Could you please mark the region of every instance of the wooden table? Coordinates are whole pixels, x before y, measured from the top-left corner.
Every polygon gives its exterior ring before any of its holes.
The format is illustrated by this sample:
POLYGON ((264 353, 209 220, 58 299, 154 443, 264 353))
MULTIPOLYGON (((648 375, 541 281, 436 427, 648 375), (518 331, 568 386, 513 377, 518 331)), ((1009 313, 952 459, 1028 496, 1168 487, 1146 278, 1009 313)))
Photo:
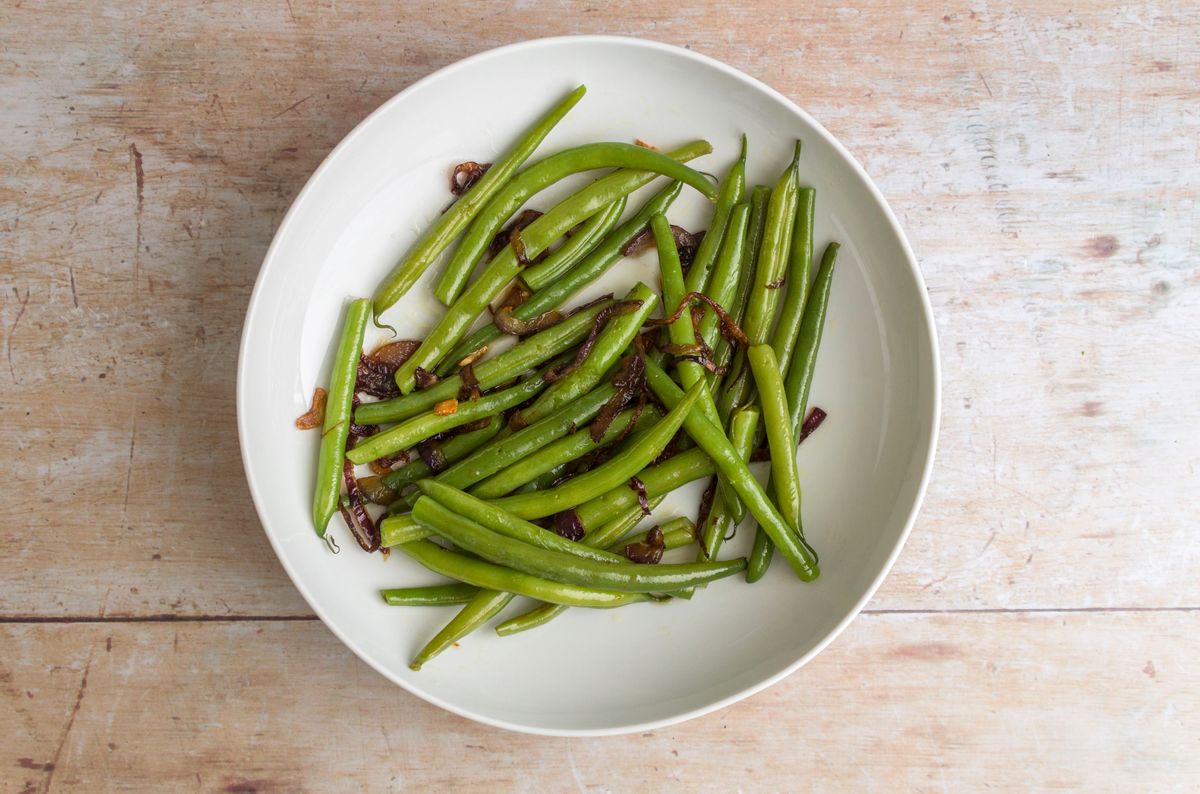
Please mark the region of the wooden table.
POLYGON ((545 791, 1060 788, 1193 789, 1200 787, 1200 480, 1200 172, 1200 5, 1180 0, 1131 5, 992 2, 919 9, 916 4, 718 3, 670 12, 648 3, 477 3, 452 13, 433 3, 145 3, 15 2, 0 10, 0 466, 7 493, 0 511, 0 790, 325 791, 382 788, 545 791), (766 693, 698 721, 646 734, 600 740, 545 739, 500 732, 447 714, 394 687, 351 654, 314 617, 277 564, 259 527, 243 479, 234 424, 234 374, 243 310, 272 232, 307 176, 340 138, 381 102, 422 76, 465 55, 525 37, 604 31, 657 38, 713 55, 769 83, 804 106, 856 155, 890 200, 917 251, 935 308, 945 373, 943 429, 934 479, 919 522, 896 568, 864 614, 816 661, 766 693))

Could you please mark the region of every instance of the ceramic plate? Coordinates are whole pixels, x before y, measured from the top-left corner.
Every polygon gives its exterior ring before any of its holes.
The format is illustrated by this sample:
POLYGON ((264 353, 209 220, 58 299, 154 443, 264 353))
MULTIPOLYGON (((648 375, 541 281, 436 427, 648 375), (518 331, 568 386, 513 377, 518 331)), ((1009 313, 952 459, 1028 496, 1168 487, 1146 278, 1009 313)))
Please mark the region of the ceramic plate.
MULTIPOLYGON (((592 735, 647 730, 703 714, 752 694, 796 670, 828 644, 865 604, 887 573, 914 521, 932 463, 939 412, 938 358, 929 302, 914 257, 890 209, 859 165, 824 129, 788 99, 731 67, 693 52, 647 41, 606 37, 571 37, 527 42, 479 54, 437 72, 388 101, 346 137, 311 177, 282 222, 260 272, 246 318, 239 361, 238 406, 241 446, 249 485, 263 526, 284 567, 317 614, 360 658, 409 691, 457 714, 504 728, 543 734, 592 735), (818 254, 831 239, 843 243, 810 403, 829 412, 828 421, 799 448, 805 528, 822 559, 822 577, 804 585, 780 561, 753 587, 738 577, 714 583, 691 600, 607 610, 572 610, 544 628, 504 639, 483 629, 414 674, 407 661, 454 614, 451 608, 387 608, 376 593, 380 587, 435 583, 438 579, 398 553, 388 558, 360 553, 336 516, 331 529, 343 550, 334 556, 313 533, 309 516, 318 436, 294 428, 316 385, 326 383, 333 343, 347 299, 370 295, 419 232, 448 202, 447 169, 461 160, 490 161, 551 104, 581 82, 589 92, 543 144, 539 155, 589 141, 642 139, 665 149, 701 136, 713 143, 713 153, 692 163, 701 170, 723 175, 736 158, 740 133, 750 136, 748 183, 774 184, 798 137, 803 140, 802 181, 817 188, 815 236, 818 254)), ((426 278, 384 317, 406 338, 420 338, 440 314, 426 278)), ((620 294, 639 279, 657 284, 653 253, 621 262, 576 300, 611 290, 620 294)), ((687 188, 669 213, 673 223, 703 229, 712 209, 687 188)), ((700 484, 677 491, 656 513, 655 519, 695 514, 700 484)), ((544 209, 581 182, 568 180, 530 203, 544 209)), ((748 553, 752 534, 748 528, 725 546, 729 555, 748 553)), ((529 606, 519 598, 505 615, 529 606)))

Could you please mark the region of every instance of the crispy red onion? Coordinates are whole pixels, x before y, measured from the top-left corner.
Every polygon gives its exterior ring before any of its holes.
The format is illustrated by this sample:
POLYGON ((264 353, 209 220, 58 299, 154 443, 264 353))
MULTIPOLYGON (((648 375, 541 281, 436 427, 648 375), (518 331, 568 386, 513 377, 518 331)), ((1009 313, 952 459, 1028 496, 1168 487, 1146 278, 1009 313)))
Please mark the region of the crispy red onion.
POLYGON ((527 321, 519 319, 513 316, 511 307, 504 307, 496 311, 493 320, 495 326, 504 334, 520 337, 527 336, 555 325, 563 319, 562 313, 556 309, 548 310, 527 321))
MULTIPOLYGON (((705 233, 704 231, 692 233, 677 225, 671 225, 670 228, 680 257, 681 267, 689 267, 694 258, 695 252, 705 233)), ((650 249, 654 244, 654 236, 651 228, 646 226, 623 245, 620 252, 624 256, 636 256, 650 249)))
POLYGON ((435 374, 419 366, 414 370, 415 387, 418 391, 426 389, 439 382, 440 378, 435 374))
POLYGON ((399 388, 394 379, 395 368, 366 356, 360 355, 356 376, 355 391, 382 399, 394 397, 400 394, 399 388))
POLYGON ((435 474, 444 470, 448 464, 447 460, 441 446, 437 441, 431 439, 427 439, 417 444, 417 451, 421 458, 435 474))
POLYGON ((553 519, 553 531, 560 536, 573 541, 579 541, 585 536, 585 530, 579 515, 575 509, 569 509, 555 515, 553 519))
POLYGON ((399 340, 381 345, 371 352, 368 356, 374 362, 390 367, 393 372, 409 359, 414 352, 421 346, 421 340, 399 340))
POLYGON ((648 501, 645 484, 641 480, 636 477, 631 477, 628 483, 629 487, 635 491, 637 495, 638 503, 644 516, 651 515, 651 510, 648 501))
POLYGON ((611 382, 616 391, 602 407, 589 427, 589 432, 592 440, 598 442, 621 410, 632 401, 634 395, 643 393, 645 381, 645 362, 643 357, 635 351, 622 359, 611 382))
POLYGON ((704 303, 716 313, 720 322, 721 333, 732 341, 745 345, 749 344, 748 338, 729 313, 714 300, 700 292, 690 292, 685 295, 676 309, 671 315, 660 320, 647 321, 646 326, 654 326, 669 325, 679 319, 682 315, 683 311, 697 301, 704 303))
POLYGON ((629 300, 616 302, 600 310, 593 320, 588 336, 578 350, 573 360, 566 364, 549 368, 543 375, 543 380, 548 383, 553 383, 565 377, 579 368, 590 353, 604 324, 613 316, 626 315, 638 310, 644 303, 640 300, 629 300))
POLYGON ((343 477, 347 490, 347 496, 344 502, 339 502, 339 510, 359 545, 367 552, 375 552, 380 546, 380 533, 365 507, 362 493, 355 478, 353 465, 347 458, 343 465, 343 477))
POLYGON ((467 364, 460 369, 458 373, 461 379, 461 384, 456 398, 461 402, 469 400, 477 400, 481 395, 481 391, 478 379, 475 375, 472 364, 467 364))
POLYGON ((512 245, 518 257, 518 261, 525 265, 529 264, 528 260, 524 258, 524 246, 520 239, 520 231, 540 217, 542 213, 536 210, 524 209, 517 216, 494 237, 487 251, 488 258, 492 258, 502 250, 507 245, 512 245))
POLYGON ((486 172, 491 167, 491 163, 480 163, 473 161, 465 161, 454 166, 450 179, 450 191, 455 197, 460 196, 467 192, 486 172))
POLYGON ((625 556, 633 562, 644 564, 656 564, 661 561, 665 547, 664 538, 660 528, 656 525, 649 530, 645 541, 626 545, 624 549, 625 556))
POLYGON ((814 407, 810 412, 808 416, 803 422, 797 443, 803 442, 806 438, 820 426, 827 417, 827 413, 822 409, 818 407, 814 407))

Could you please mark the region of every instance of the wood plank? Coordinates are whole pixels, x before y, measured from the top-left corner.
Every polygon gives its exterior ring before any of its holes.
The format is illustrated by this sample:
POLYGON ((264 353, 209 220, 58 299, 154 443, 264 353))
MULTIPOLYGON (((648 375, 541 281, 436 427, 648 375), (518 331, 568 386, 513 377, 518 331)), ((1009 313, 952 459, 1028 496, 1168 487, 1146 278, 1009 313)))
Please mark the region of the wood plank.
POLYGON ((886 788, 903 790, 1038 789, 1106 790, 1133 783, 1143 791, 1200 786, 1200 697, 1189 668, 1200 649, 1200 612, 866 615, 810 665, 769 691, 731 708, 680 726, 633 736, 599 739, 550 739, 511 734, 454 717, 400 690, 359 662, 317 622, 5 625, 0 676, 0 713, 9 729, 0 787, 7 791, 312 791, 381 789, 481 791, 616 790, 758 791, 886 788))
POLYGON ((812 112, 860 158, 893 204, 920 257, 936 311, 946 373, 944 427, 933 487, 913 540, 875 604, 910 609, 1200 605, 1200 548, 1190 540, 1200 509, 1192 494, 1200 448, 1199 356, 1200 262, 1195 215, 1200 182, 1185 178, 1200 137, 1200 9, 1193 3, 1077 8, 1007 0, 976 9, 920 11, 895 1, 857 10, 835 4, 704 4, 675 12, 623 0, 568 15, 539 4, 478 3, 477 20, 448 20, 435 3, 331 5, 294 1, 265 6, 223 2, 196 7, 115 7, 100 15, 90 3, 15 4, 0 10, 3 160, 0 169, 0 476, 19 485, 0 505, 0 613, 11 615, 300 615, 309 612, 271 556, 249 503, 237 452, 232 395, 238 334, 249 291, 276 224, 311 170, 353 125, 393 93, 462 55, 528 37, 600 31, 646 35, 715 55, 777 87, 812 112))

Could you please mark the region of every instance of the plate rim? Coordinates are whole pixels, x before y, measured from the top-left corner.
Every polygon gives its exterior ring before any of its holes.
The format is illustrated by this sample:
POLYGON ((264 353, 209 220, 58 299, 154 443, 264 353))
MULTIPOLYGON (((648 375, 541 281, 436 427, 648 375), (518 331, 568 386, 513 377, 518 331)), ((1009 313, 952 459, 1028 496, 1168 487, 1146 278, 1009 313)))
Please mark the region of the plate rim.
POLYGON ((277 226, 257 274, 244 319, 239 343, 236 388, 237 425, 243 469, 258 519, 276 557, 292 583, 325 627, 359 658, 391 682, 428 703, 475 722, 524 734, 561 737, 612 736, 659 729, 710 714, 761 692, 797 671, 829 646, 864 609, 893 568, 917 521, 931 478, 940 433, 942 382, 939 342, 928 290, 913 250, 890 205, 868 173, 846 147, 796 102, 762 81, 726 63, 692 49, 635 36, 598 34, 557 36, 523 40, 478 52, 433 71, 386 100, 349 131, 312 172, 277 226), (931 362, 932 399, 928 448, 914 499, 903 528, 879 573, 841 621, 809 650, 777 673, 709 704, 657 720, 600 728, 543 728, 500 719, 451 703, 396 675, 364 651, 325 614, 282 553, 275 534, 271 532, 249 459, 245 390, 250 330, 264 296, 264 283, 276 260, 276 251, 302 207, 310 200, 314 185, 362 132, 392 107, 428 83, 481 62, 514 52, 574 43, 608 44, 663 52, 710 67, 765 94, 797 114, 846 160, 882 209, 886 221, 899 240, 901 251, 919 292, 922 318, 931 362))

